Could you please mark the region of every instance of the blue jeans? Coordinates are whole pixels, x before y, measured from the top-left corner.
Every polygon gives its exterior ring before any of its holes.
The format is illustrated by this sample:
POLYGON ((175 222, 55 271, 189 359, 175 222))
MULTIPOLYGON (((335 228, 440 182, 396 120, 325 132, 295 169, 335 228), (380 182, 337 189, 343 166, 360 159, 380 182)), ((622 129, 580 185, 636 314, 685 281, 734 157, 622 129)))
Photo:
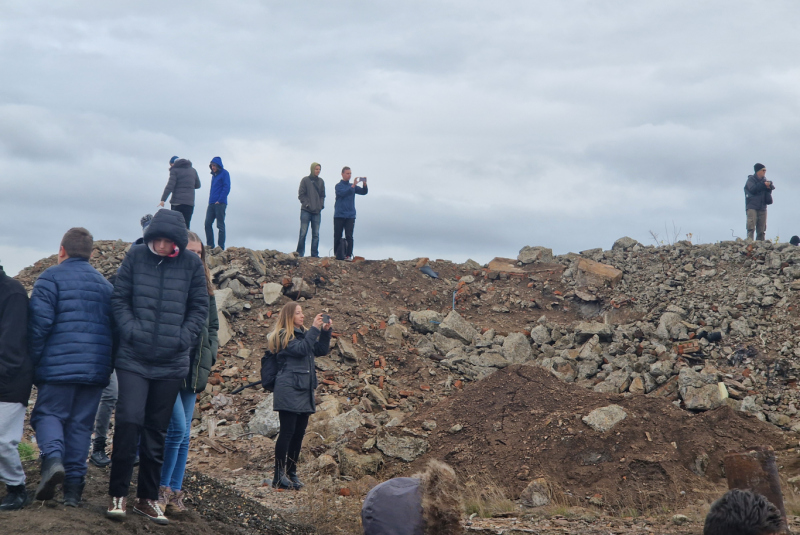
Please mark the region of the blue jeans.
POLYGON ((166 436, 164 452, 164 461, 161 473, 160 486, 166 486, 174 491, 181 490, 188 456, 192 418, 194 411, 197 394, 186 390, 180 390, 176 399, 166 436))
POLYGON ((312 233, 311 250, 311 257, 319 257, 319 252, 318 248, 319 244, 319 233, 321 218, 321 214, 319 213, 314 214, 305 210, 301 210, 301 222, 297 252, 302 257, 305 253, 305 243, 309 225, 310 222, 312 233))
POLYGON ((36 433, 36 437, 42 457, 61 457, 67 479, 84 477, 87 471, 87 460, 94 422, 103 389, 101 386, 74 384, 41 384, 38 389, 37 400, 31 416, 30 422, 36 433))
POLYGON ((219 246, 224 250, 225 246, 226 233, 225 228, 225 218, 227 205, 222 203, 217 204, 209 204, 206 213, 205 222, 206 244, 213 248, 214 246, 214 234, 212 224, 216 220, 217 227, 219 236, 218 241, 219 246))

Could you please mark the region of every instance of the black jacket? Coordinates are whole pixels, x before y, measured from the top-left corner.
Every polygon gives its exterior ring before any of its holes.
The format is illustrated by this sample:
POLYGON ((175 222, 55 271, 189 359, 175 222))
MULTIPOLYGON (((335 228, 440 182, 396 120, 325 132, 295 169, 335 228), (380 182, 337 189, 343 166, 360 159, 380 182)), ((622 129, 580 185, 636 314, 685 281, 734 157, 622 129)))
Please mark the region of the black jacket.
POLYGON ((210 294, 209 298, 209 311, 207 320, 201 332, 198 345, 191 355, 190 370, 182 385, 183 390, 199 393, 205 390, 211 369, 215 365, 218 349, 218 337, 219 321, 215 298, 210 294))
POLYGON ((771 184, 770 188, 765 185, 766 179, 757 177, 756 175, 750 175, 744 188, 746 203, 746 209, 762 210, 766 210, 768 205, 772 204, 772 191, 776 188, 771 184))
POLYGON ((7 403, 19 403, 27 406, 30 395, 33 378, 33 361, 28 357, 27 343, 28 296, 22 285, 17 281, 7 276, 0 266, 0 402, 7 403))
POLYGON ((188 236, 183 217, 179 212, 163 209, 157 212, 144 234, 145 244, 132 246, 119 269, 112 294, 112 307, 120 335, 120 345, 114 368, 135 373, 144 377, 157 380, 184 379, 189 372, 190 354, 196 346, 208 313, 208 294, 204 269, 199 256, 185 249, 188 242, 188 236), (179 255, 172 257, 161 257, 150 250, 150 243, 157 238, 171 239, 179 247, 179 255))
POLYGON ((278 411, 287 411, 297 413, 312 413, 316 412, 315 391, 318 385, 315 367, 315 356, 322 356, 328 354, 330 350, 331 331, 321 331, 314 326, 307 331, 295 329, 295 339, 290 342, 287 347, 278 353, 277 358, 281 368, 276 376, 273 403, 273 410, 278 411))

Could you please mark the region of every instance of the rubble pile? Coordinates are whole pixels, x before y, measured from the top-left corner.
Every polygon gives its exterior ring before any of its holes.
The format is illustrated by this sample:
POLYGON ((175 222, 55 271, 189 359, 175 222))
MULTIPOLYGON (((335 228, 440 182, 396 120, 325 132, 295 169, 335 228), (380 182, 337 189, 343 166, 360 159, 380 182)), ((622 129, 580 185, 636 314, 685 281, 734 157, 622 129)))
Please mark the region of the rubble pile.
MULTIPOLYGON (((341 262, 329 258, 313 259, 271 250, 215 249, 208 255, 220 317, 220 352, 206 391, 199 396, 193 431, 196 438, 189 464, 202 471, 217 468, 217 457, 227 459, 218 474, 255 496, 266 495, 259 482, 271 465, 271 448, 279 427, 270 394, 252 388, 233 396, 235 388, 258 380, 265 339, 282 305, 292 299, 300 301, 309 316, 324 310, 335 322, 331 355, 316 359, 320 383, 317 412, 312 418, 305 445, 304 476, 328 487, 366 487, 388 468, 397 473, 420 458, 443 453, 430 437, 450 437, 453 444, 464 434, 464 423, 436 420, 435 413, 457 399, 476 405, 482 401, 467 395, 486 381, 519 365, 538 367, 587 394, 608 397, 608 405, 626 406, 621 400, 647 397, 690 418, 694 413, 731 411, 790 430, 800 429, 797 357, 800 353, 796 313, 800 283, 800 249, 787 244, 741 241, 696 245, 686 241, 663 247, 646 246, 624 237, 607 250, 598 249, 556 256, 545 247, 524 247, 516 259, 498 258, 483 266, 471 260, 462 264, 430 259, 341 262)), ((97 241, 92 263, 108 278, 116 272, 129 243, 97 241)), ((29 290, 40 272, 56 262, 55 255, 24 270, 17 277, 29 290)), ((590 416, 587 409, 569 425, 589 430, 610 415, 590 416)), ((497 474, 500 481, 515 474, 497 474)))

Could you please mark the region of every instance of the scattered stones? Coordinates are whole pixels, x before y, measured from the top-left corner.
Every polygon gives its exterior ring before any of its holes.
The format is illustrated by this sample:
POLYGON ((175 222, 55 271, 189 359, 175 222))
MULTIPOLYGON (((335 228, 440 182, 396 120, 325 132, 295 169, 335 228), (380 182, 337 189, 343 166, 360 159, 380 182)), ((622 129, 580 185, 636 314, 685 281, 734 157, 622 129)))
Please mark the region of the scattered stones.
POLYGON ((513 363, 522 363, 532 359, 532 353, 531 346, 526 336, 521 333, 510 333, 505 339, 502 347, 503 357, 507 360, 513 363))

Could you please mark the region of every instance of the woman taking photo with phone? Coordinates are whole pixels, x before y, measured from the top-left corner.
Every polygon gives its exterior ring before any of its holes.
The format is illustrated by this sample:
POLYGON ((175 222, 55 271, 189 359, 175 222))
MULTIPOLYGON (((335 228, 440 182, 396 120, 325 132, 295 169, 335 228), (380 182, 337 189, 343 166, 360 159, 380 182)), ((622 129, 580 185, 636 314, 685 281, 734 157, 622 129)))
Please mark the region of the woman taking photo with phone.
POLYGON ((279 412, 280 430, 275 447, 275 468, 272 488, 300 490, 303 486, 297 475, 297 464, 309 416, 316 411, 315 390, 318 386, 315 368, 315 357, 329 354, 332 324, 327 314, 324 323, 323 314, 316 315, 311 328, 306 330, 304 326, 304 315, 299 302, 289 302, 282 308, 275 326, 267 339, 267 350, 276 356, 278 368, 274 386, 273 410, 279 412))

